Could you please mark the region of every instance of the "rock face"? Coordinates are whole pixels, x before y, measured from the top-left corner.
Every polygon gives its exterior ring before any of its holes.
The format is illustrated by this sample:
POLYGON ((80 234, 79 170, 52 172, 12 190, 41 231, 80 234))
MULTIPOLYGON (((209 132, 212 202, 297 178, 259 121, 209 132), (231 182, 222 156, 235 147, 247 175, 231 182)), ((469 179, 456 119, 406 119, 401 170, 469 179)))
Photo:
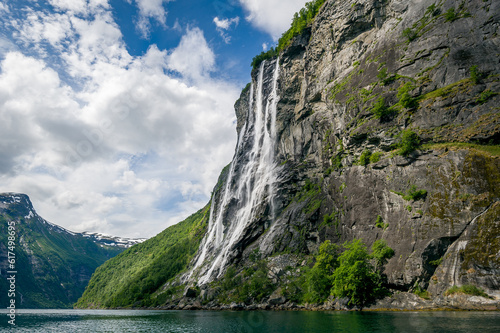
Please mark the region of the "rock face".
POLYGON ((16 281, 16 308, 67 308, 72 306, 82 294, 96 268, 107 260, 124 251, 127 247, 110 246, 105 242, 91 239, 86 235, 71 232, 45 220, 36 213, 28 196, 14 193, 0 194, 0 279, 1 307, 7 307, 11 298, 7 297, 9 287, 7 279, 8 271, 14 270, 9 267, 8 251, 13 252, 15 261, 16 281), (13 225, 15 230, 14 247, 8 244, 8 227, 13 225))
MULTIPOLYGON (((500 3, 492 0, 450 1, 363 0, 347 1, 331 1, 324 4, 311 27, 307 28, 275 59, 268 60, 252 73, 252 88, 244 90, 236 104, 239 144, 225 184, 215 189, 212 201, 213 214, 222 214, 219 229, 207 234, 202 244, 212 244, 201 248, 183 281, 204 284, 221 277, 229 265, 243 267, 255 250, 266 257, 287 253, 312 254, 324 240, 340 243, 360 237, 369 246, 377 239, 385 239, 396 254, 385 267, 388 281, 393 288, 407 291, 417 286, 439 296, 452 285, 473 284, 483 288, 491 295, 497 295, 500 285, 499 201, 500 195, 500 157, 483 144, 498 145, 500 140, 499 92, 500 88, 500 3), (247 171, 256 118, 270 100, 276 102, 276 120, 264 119, 264 129, 274 130, 271 172, 276 173, 263 185, 267 188, 250 202, 239 182, 247 171), (403 131, 414 131, 425 145, 404 156, 398 154, 403 131), (232 226, 242 211, 242 203, 251 204, 252 212, 236 233, 232 226), (359 162, 363 153, 372 159, 359 162), (256 102, 263 103, 264 107, 256 110, 256 102), (375 225, 379 215, 384 224, 375 225), (274 83, 277 95, 271 98, 274 83)), ((255 177, 245 190, 252 190, 261 178, 255 177)))
POLYGON ((253 70, 251 84, 245 88, 236 104, 238 143, 233 161, 221 173, 209 205, 193 216, 102 266, 89 285, 80 307, 136 306, 187 309, 347 309, 350 299, 329 299, 323 304, 301 304, 305 274, 314 263, 312 255, 325 240, 338 244, 360 238, 368 247, 381 238, 396 252, 384 268, 388 284, 394 292, 391 298, 381 300, 373 309, 417 309, 442 308, 499 309, 500 265, 500 111, 499 107, 500 79, 500 2, 491 0, 450 1, 366 0, 326 0, 311 24, 275 57, 267 59, 253 70), (446 291, 453 286, 455 291, 471 290, 469 284, 481 288, 496 299, 456 294, 447 297, 446 291), (131 283, 121 279, 129 274, 131 283))

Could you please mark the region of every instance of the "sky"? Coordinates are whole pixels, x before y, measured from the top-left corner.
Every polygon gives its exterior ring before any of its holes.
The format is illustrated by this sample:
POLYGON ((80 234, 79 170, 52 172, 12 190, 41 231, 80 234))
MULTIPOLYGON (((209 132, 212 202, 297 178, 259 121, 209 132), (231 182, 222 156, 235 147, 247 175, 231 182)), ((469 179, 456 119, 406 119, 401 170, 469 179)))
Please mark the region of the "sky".
POLYGON ((75 232, 90 231, 125 237, 151 237, 192 214, 207 204, 220 171, 232 160, 236 142, 236 120, 233 106, 243 88, 250 79, 250 64, 253 56, 271 47, 289 26, 294 13, 304 6, 305 0, 1 0, 0 5, 0 192, 17 192, 29 195, 38 214, 51 222, 75 232))

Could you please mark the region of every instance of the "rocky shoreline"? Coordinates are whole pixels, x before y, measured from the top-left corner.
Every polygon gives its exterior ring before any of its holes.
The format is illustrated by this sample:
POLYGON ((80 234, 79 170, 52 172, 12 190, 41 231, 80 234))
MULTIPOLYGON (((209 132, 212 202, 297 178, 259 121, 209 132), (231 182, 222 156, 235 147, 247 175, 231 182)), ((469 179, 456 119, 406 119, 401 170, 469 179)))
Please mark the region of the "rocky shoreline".
POLYGON ((323 304, 298 304, 288 301, 283 298, 271 298, 262 303, 248 305, 243 303, 219 304, 213 301, 203 305, 199 299, 185 297, 175 304, 173 303, 158 307, 146 309, 177 310, 203 310, 222 311, 226 310, 233 311, 254 311, 259 310, 282 311, 390 311, 500 311, 500 300, 496 299, 491 299, 479 296, 463 295, 439 296, 432 299, 424 299, 412 293, 406 292, 397 292, 392 295, 378 301, 374 304, 362 309, 348 305, 348 299, 330 299, 323 304))

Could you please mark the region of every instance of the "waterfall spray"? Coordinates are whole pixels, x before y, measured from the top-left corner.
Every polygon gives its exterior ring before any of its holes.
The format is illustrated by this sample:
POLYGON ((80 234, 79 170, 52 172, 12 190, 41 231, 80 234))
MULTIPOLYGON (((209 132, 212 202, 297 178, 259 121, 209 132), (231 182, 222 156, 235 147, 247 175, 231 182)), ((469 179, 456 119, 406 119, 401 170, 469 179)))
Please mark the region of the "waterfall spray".
POLYGON ((270 93, 266 95, 264 77, 266 62, 261 63, 259 70, 255 90, 253 81, 251 86, 247 121, 240 131, 234 159, 231 164, 224 187, 217 201, 212 195, 208 232, 202 241, 196 262, 190 273, 189 278, 199 268, 199 284, 204 284, 222 274, 230 253, 247 228, 254 220, 260 203, 264 202, 268 204, 270 209, 271 220, 274 220, 274 185, 276 181, 276 165, 275 160, 276 138, 276 117, 277 105, 279 98, 277 94, 277 85, 279 74, 279 61, 276 59, 270 93), (227 216, 228 206, 236 202, 236 209, 232 215, 227 216))

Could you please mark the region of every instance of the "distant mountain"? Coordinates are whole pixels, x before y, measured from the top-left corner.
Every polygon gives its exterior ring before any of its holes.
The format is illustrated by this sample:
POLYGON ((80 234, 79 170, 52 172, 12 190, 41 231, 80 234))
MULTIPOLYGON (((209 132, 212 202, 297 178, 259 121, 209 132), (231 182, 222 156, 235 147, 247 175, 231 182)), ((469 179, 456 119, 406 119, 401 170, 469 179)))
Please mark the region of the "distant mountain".
POLYGON ((147 238, 128 238, 118 237, 107 235, 100 233, 94 233, 84 232, 80 234, 84 237, 88 238, 99 244, 109 246, 113 246, 125 248, 128 248, 136 244, 144 242, 147 238))
POLYGON ((69 308, 82 294, 95 269, 107 260, 115 256, 131 246, 144 240, 141 239, 129 239, 114 237, 93 233, 75 233, 49 222, 45 220, 36 213, 28 196, 23 194, 9 193, 2 193, 0 197, 0 296, 0 307, 5 308, 10 300, 7 296, 10 285, 7 279, 8 271, 16 271, 16 308, 69 308), (14 227, 15 231, 15 240, 9 244, 9 226, 14 227), (15 258, 14 267, 9 267, 9 258, 15 258))

